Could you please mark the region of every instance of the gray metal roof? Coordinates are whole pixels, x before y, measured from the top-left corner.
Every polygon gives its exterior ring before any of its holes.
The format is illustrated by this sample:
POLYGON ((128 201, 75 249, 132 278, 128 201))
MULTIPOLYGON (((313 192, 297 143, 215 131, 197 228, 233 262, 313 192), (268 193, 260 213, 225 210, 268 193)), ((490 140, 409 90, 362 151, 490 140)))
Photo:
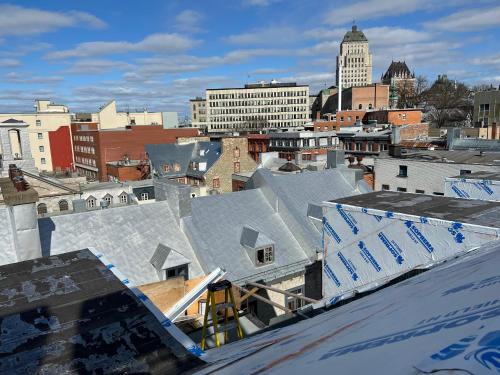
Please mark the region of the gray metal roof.
POLYGON ((487 139, 475 138, 460 138, 458 139, 453 139, 452 144, 450 147, 454 150, 472 150, 493 151, 500 151, 500 140, 487 139))
POLYGON ((179 228, 175 218, 167 203, 163 201, 142 205, 127 206, 81 213, 76 213, 39 219, 39 228, 43 255, 50 255, 64 253, 76 248, 93 247, 102 253, 113 263, 131 280, 138 285, 148 283, 160 281, 156 270, 150 261, 157 247, 160 243, 175 250, 190 260, 190 277, 197 277, 203 274, 194 252, 185 236, 179 228))
POLYGON ((314 258, 317 251, 321 249, 321 233, 308 216, 309 203, 318 204, 324 201, 370 192, 370 187, 363 181, 354 184, 354 171, 342 167, 311 172, 307 170, 297 174, 283 175, 276 175, 265 169, 258 169, 247 183, 248 188, 260 188, 272 206, 278 206, 278 211, 310 258, 314 258))
POLYGON ((431 195, 418 194, 386 191, 380 191, 367 194, 332 200, 336 203, 344 204, 387 211, 459 222, 479 225, 491 227, 500 228, 500 203, 489 201, 462 199, 431 195))
POLYGON ((194 143, 184 144, 175 144, 159 144, 145 145, 145 148, 152 165, 156 172, 161 176, 169 176, 173 177, 186 175, 195 145, 194 143), (164 171, 164 165, 168 164, 172 166, 176 163, 178 163, 181 169, 177 172, 172 169, 171 171, 167 172, 164 171))
MULTIPOLYGON (((478 151, 458 151, 436 150, 432 151, 428 150, 420 150, 422 151, 411 150, 411 152, 403 153, 401 158, 411 160, 433 162, 454 163, 467 164, 490 165, 499 165, 500 157, 500 152, 483 152, 482 154, 478 151)), ((390 156, 381 152, 380 158, 393 158, 390 156)))
POLYGON ((204 363, 184 349, 162 325, 153 314, 130 289, 125 286, 93 253, 86 249, 55 256, 11 264, 0 267, 0 354, 0 374, 116 374, 120 373, 163 374, 176 374, 198 367, 204 363))
POLYGON ((269 204, 260 189, 257 189, 192 199, 190 216, 183 218, 183 226, 199 257, 200 262, 207 273, 219 266, 227 270, 229 280, 272 280, 278 277, 282 271, 283 275, 304 270, 304 265, 309 263, 308 258, 274 207, 269 204), (256 266, 248 251, 241 243, 241 236, 246 227, 250 227, 272 241, 275 247, 275 258, 272 264, 260 266, 256 266), (296 268, 292 268, 294 264, 298 264, 296 268))
POLYGON ((146 149, 154 169, 160 176, 173 177, 186 175, 195 177, 202 178, 205 174, 219 158, 221 153, 221 146, 220 142, 213 142, 201 141, 199 142, 184 144, 168 144, 146 145, 146 149), (206 163, 207 165, 204 171, 192 169, 191 162, 198 163, 206 163), (172 170, 166 173, 163 166, 166 164, 173 166, 176 162, 180 168, 178 171, 172 170))

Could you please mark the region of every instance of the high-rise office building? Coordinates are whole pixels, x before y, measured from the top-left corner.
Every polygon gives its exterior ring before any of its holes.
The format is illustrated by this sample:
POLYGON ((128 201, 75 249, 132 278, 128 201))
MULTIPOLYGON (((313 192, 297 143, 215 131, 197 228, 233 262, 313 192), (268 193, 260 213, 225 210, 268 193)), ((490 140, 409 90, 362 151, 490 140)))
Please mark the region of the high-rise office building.
POLYGON ((355 86, 362 86, 372 84, 372 56, 369 51, 369 44, 367 39, 363 32, 357 29, 357 25, 353 25, 351 30, 346 33, 340 45, 340 52, 337 58, 337 74, 336 85, 339 86, 339 76, 341 77, 342 88, 347 88, 355 86), (339 64, 343 72, 339 75, 339 64))

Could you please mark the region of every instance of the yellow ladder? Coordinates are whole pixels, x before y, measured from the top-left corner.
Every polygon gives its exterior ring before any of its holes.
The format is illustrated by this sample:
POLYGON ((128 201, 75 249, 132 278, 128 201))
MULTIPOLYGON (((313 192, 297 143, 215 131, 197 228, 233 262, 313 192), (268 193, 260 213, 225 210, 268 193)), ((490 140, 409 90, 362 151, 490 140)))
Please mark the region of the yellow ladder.
POLYGON ((238 313, 233 295, 231 282, 227 280, 209 284, 207 287, 208 292, 204 318, 204 322, 202 330, 201 349, 205 350, 206 335, 207 331, 209 311, 211 312, 212 322, 214 330, 216 347, 220 347, 219 330, 218 324, 217 311, 222 310, 224 311, 224 327, 220 330, 224 332, 224 343, 228 343, 228 331, 233 328, 236 328, 238 338, 243 338, 243 332, 240 325, 238 313), (224 291, 225 296, 224 303, 217 304, 215 300, 215 292, 224 291), (228 323, 228 318, 229 308, 231 308, 233 313, 234 324, 228 323))

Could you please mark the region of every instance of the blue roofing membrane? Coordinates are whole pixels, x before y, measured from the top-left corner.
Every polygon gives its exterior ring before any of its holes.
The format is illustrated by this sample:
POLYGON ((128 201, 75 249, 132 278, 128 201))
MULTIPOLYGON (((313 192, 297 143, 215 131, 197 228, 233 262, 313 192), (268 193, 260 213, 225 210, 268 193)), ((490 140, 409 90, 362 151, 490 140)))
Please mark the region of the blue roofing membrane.
POLYGON ((500 241, 495 241, 484 245, 479 249, 414 277, 312 318, 286 327, 271 331, 209 351, 211 365, 195 373, 200 374, 331 374, 415 374, 454 369, 453 373, 498 374, 500 351, 500 297, 498 293, 500 282, 500 241))

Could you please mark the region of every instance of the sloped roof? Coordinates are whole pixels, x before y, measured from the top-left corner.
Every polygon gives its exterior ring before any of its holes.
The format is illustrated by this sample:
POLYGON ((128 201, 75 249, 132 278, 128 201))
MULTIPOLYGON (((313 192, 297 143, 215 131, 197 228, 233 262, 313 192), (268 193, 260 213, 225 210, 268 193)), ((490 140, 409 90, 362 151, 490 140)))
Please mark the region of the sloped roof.
POLYGON ((169 207, 167 202, 163 201, 142 205, 134 205, 109 209, 63 215, 39 219, 39 228, 43 255, 60 254, 78 248, 93 247, 100 251, 124 273, 130 280, 139 285, 159 281, 158 274, 150 261, 157 247, 160 243, 175 250, 191 261, 190 268, 190 276, 195 277, 203 275, 202 271, 194 252, 185 236, 180 229, 172 212, 169 207))
POLYGON ((366 37, 362 31, 357 29, 357 25, 353 25, 351 31, 348 31, 344 36, 342 43, 347 42, 353 42, 368 41, 366 37))
POLYGON ((494 241, 484 245, 477 250, 445 263, 419 275, 356 300, 347 304, 284 328, 273 330, 211 350, 209 354, 213 364, 200 370, 196 374, 216 373, 222 375, 248 372, 282 374, 326 373, 355 374, 377 373, 391 375, 429 373, 441 370, 445 373, 493 373, 498 363, 495 359, 498 347, 500 316, 498 312, 498 270, 500 266, 500 241, 494 241))
POLYGON ((218 159, 221 153, 221 146, 220 142, 213 142, 201 141, 187 144, 168 144, 146 145, 146 150, 152 163, 153 167, 160 176, 168 176, 172 177, 179 176, 185 176, 202 177, 218 159), (200 163, 207 163, 206 171, 195 170, 191 167, 191 162, 200 163), (163 166, 168 163, 172 168, 175 163, 178 163, 180 167, 179 171, 172 170, 165 173, 163 166))
POLYGON ((318 204, 324 201, 370 192, 371 188, 361 179, 355 186, 346 177, 356 172, 343 167, 332 169, 326 169, 322 171, 305 171, 297 174, 275 175, 265 168, 258 169, 247 183, 247 188, 260 188, 270 203, 275 206, 278 199, 278 211, 310 257, 314 257, 317 250, 321 249, 321 236, 319 231, 307 216, 309 203, 318 204))
POLYGON ((267 236, 263 233, 252 228, 248 226, 244 226, 241 232, 240 243, 242 245, 254 249, 258 248, 262 246, 274 244, 274 241, 267 236))
POLYGON ((291 162, 287 162, 277 169, 280 171, 285 172, 296 172, 301 170, 302 169, 295 164, 291 162))
POLYGON ((382 78, 385 80, 395 77, 411 77, 411 73, 405 61, 392 61, 389 67, 385 73, 382 78))
POLYGON ((159 144, 145 145, 145 148, 154 169, 161 176, 173 176, 180 175, 178 176, 186 175, 195 145, 194 143, 182 144, 175 144, 159 144), (170 172, 165 172, 163 167, 166 163, 172 166, 176 163, 179 163, 180 169, 177 173, 172 168, 170 172))
POLYGON ((0 271, 0 319, 1 334, 0 350, 2 354, 0 362, 0 374, 35 374, 76 373, 80 374, 107 373, 177 374, 204 364, 201 360, 191 354, 180 345, 133 292, 128 288, 89 250, 85 249, 64 254, 1 266, 0 271))
POLYGON ((18 120, 11 118, 9 119, 8 119, 2 122, 2 123, 17 124, 15 123, 19 124, 24 123, 24 121, 18 120))
POLYGON ((191 263, 191 260, 187 258, 180 253, 169 247, 162 244, 159 244, 152 257, 150 262, 156 269, 158 271, 166 270, 172 268, 191 263))
MULTIPOLYGON (((244 279, 250 279, 254 281, 262 279, 274 279, 278 277, 280 272, 287 273, 304 270, 304 265, 310 263, 306 255, 279 215, 267 200, 259 189, 255 189, 221 195, 202 197, 193 199, 191 205, 191 216, 183 218, 183 226, 189 239, 196 250, 201 264, 206 271, 221 267, 228 271, 227 278, 232 281, 244 279), (250 227, 255 231, 263 234, 275 244, 275 258, 274 263, 268 265, 256 266, 253 259, 249 257, 247 250, 241 243, 241 232, 246 227, 250 227), (298 265, 293 269, 294 263, 298 265)), ((258 236, 254 241, 258 242, 258 236)))

